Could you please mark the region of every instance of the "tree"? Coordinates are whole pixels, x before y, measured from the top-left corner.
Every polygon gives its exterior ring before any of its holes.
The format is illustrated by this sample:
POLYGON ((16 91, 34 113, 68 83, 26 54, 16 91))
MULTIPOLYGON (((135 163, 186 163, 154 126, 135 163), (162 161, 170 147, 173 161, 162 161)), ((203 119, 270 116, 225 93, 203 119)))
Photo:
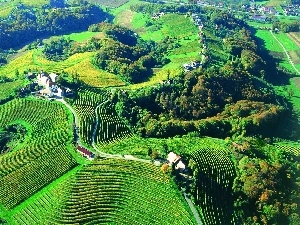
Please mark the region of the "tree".
POLYGON ((168 164, 164 163, 161 167, 161 171, 164 173, 170 172, 170 169, 168 164))

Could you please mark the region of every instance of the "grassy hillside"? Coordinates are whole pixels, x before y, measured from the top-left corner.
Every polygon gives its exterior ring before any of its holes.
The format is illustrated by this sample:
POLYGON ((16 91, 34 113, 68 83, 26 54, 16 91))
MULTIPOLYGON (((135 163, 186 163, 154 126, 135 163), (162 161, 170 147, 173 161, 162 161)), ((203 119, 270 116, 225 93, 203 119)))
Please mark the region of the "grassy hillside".
POLYGON ((91 164, 85 166, 79 171, 66 180, 39 197, 36 201, 29 204, 13 216, 14 220, 19 224, 38 224, 45 223, 50 224, 54 223, 59 224, 89 223, 98 224, 145 224, 149 223, 154 224, 195 224, 192 215, 179 192, 175 190, 171 180, 156 167, 152 165, 131 161, 111 159, 95 161, 91 164))
POLYGON ((45 58, 42 53, 40 49, 27 51, 25 53, 9 62, 6 66, 0 67, 0 73, 8 77, 15 77, 16 71, 18 71, 21 75, 25 71, 31 70, 35 70, 39 71, 42 70, 51 72, 60 73, 64 71, 71 73, 79 73, 79 79, 88 84, 96 87, 119 86, 125 84, 121 81, 114 75, 96 68, 91 62, 95 54, 94 52, 78 53, 74 55, 63 61, 57 62, 51 61, 45 58))

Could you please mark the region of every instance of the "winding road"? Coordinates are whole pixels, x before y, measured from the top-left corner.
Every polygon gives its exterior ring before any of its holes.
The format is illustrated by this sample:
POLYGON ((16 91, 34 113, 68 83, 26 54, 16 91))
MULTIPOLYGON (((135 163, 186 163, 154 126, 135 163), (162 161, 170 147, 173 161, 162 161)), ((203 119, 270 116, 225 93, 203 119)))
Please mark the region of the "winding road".
MULTIPOLYGON (((96 119, 96 123, 93 131, 92 138, 92 147, 97 151, 99 156, 101 157, 108 158, 113 158, 129 160, 138 161, 146 163, 152 163, 152 161, 150 160, 146 160, 138 158, 131 156, 132 157, 127 157, 117 154, 111 154, 102 152, 96 147, 95 142, 96 129, 97 129, 99 123, 98 119, 96 119)), ((77 137, 75 142, 79 145, 83 146, 80 140, 79 131, 79 121, 78 116, 76 112, 72 107, 72 106, 67 103, 64 99, 55 99, 65 105, 70 111, 73 114, 74 118, 74 122, 76 127, 75 132, 77 137)), ((194 205, 193 203, 184 191, 182 191, 184 197, 198 225, 203 225, 203 224, 197 210, 194 205)), ((106 100, 98 105, 95 109, 95 115, 97 115, 97 109, 101 106, 109 101, 110 100, 106 100)))

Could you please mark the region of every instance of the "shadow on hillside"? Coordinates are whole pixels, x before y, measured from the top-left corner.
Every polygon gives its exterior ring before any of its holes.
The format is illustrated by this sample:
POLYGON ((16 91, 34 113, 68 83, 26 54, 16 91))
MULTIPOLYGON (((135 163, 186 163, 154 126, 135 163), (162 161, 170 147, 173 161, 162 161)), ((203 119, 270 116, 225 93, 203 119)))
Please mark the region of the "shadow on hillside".
MULTIPOLYGON (((265 47, 266 42, 262 39, 258 37, 255 36, 254 38, 256 41, 258 46, 259 56, 260 54, 265 62, 266 60, 266 77, 267 81, 276 86, 287 85, 289 84, 289 79, 290 79, 292 75, 286 69, 282 68, 282 70, 278 70, 279 64, 283 62, 282 56, 285 57, 285 55, 278 53, 268 51, 265 47)), ((251 29, 253 34, 254 32, 255 34, 255 30, 251 29)))

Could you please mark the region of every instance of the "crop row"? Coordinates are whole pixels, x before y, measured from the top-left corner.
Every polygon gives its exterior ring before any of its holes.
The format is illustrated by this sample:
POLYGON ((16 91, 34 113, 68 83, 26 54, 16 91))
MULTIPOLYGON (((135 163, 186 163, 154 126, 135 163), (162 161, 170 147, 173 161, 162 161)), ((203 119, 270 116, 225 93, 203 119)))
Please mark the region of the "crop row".
POLYGON ((28 130, 25 141, 17 150, 6 154, 0 157, 0 201, 6 208, 11 209, 60 176, 76 165, 75 161, 66 149, 66 145, 72 138, 71 128, 69 124, 68 116, 61 104, 47 101, 24 99, 17 99, 0 106, 0 127, 4 127, 12 123, 24 123, 28 130))
POLYGON ((97 126, 96 134, 95 143, 99 146, 124 139, 132 136, 132 134, 128 127, 125 124, 118 116, 111 105, 104 104, 100 106, 102 107, 98 107, 97 112, 98 128, 97 126))
POLYGON ((46 220, 51 222, 46 224, 80 224, 84 223, 93 224, 180 224, 195 224, 193 217, 189 210, 183 202, 183 198, 178 191, 176 191, 167 177, 157 168, 153 165, 132 161, 113 159, 109 159, 99 161, 95 160, 92 164, 85 165, 83 169, 75 174, 73 179, 68 182, 68 188, 55 188, 55 195, 52 190, 49 195, 45 195, 38 199, 38 208, 34 202, 30 204, 24 209, 15 215, 15 219, 18 221, 27 219, 25 223, 36 224, 40 224, 43 220, 43 213, 48 212, 46 220), (57 201, 58 192, 62 192, 60 200, 57 201), (55 201, 56 205, 51 203, 55 201))
POLYGON ((235 171, 234 166, 229 157, 228 152, 224 150, 206 149, 201 149, 196 151, 191 154, 192 161, 196 164, 197 171, 196 180, 196 191, 194 194, 197 203, 201 206, 204 216, 205 224, 231 224, 233 216, 233 199, 231 195, 231 191, 233 183, 235 176, 235 171))
POLYGON ((293 154, 297 156, 300 156, 300 147, 288 145, 276 145, 276 148, 282 150, 293 154))

